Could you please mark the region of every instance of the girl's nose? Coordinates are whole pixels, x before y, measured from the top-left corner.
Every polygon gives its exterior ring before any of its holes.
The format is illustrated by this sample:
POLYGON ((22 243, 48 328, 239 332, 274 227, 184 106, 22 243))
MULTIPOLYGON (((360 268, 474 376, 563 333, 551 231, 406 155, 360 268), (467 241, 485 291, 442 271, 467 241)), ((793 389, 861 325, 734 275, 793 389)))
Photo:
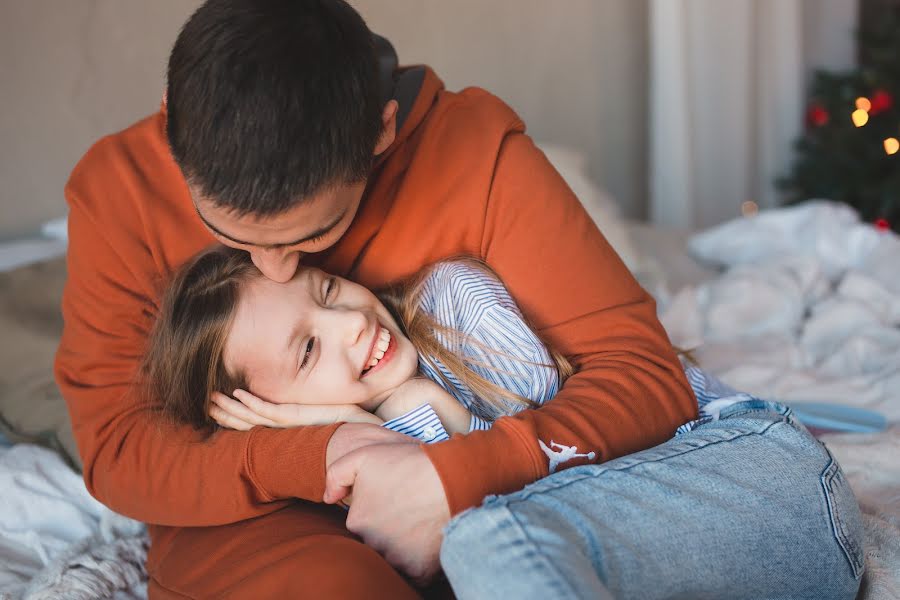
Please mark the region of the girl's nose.
POLYGON ((352 346, 369 342, 371 337, 374 333, 369 317, 363 312, 358 310, 340 310, 341 326, 348 344, 352 346))

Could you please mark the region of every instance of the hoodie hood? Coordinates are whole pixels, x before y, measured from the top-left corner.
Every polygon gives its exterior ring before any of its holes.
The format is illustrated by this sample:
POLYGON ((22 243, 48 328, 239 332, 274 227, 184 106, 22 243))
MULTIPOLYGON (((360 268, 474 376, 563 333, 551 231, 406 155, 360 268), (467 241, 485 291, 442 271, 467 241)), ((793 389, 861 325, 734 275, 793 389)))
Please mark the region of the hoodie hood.
POLYGON ((444 89, 444 84, 430 67, 423 65, 397 68, 394 77, 394 90, 391 98, 398 102, 398 108, 395 140, 388 149, 379 156, 376 164, 383 162, 387 158, 408 139, 411 134, 424 119, 430 109, 435 102, 439 93, 444 89))

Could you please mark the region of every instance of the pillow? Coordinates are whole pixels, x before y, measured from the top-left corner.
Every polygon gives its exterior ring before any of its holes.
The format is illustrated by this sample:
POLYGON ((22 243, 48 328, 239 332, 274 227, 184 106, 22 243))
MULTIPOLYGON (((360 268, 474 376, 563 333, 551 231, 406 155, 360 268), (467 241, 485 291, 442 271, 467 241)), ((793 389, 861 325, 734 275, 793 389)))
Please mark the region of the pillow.
POLYGON ((632 242, 626 223, 622 218, 618 206, 612 196, 597 185, 589 175, 586 156, 572 148, 545 142, 537 142, 537 146, 563 178, 581 202, 589 215, 629 269, 633 272, 639 270, 642 258, 632 242))
POLYGON ((53 377, 53 361, 63 326, 59 305, 66 276, 65 257, 29 265, 7 272, 0 273, 0 329, 3 333, 3 342, 0 346, 0 431, 13 442, 30 442, 44 445, 60 452, 73 467, 80 470, 80 461, 72 432, 67 408, 53 377))

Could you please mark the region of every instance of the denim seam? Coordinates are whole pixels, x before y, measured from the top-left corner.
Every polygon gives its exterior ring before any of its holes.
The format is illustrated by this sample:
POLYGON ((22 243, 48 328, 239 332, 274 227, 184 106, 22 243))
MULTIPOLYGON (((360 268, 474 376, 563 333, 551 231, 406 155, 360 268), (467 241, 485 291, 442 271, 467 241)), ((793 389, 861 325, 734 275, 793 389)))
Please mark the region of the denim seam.
POLYGON ((830 461, 820 478, 829 514, 833 535, 840 546, 853 571, 854 576, 857 580, 862 574, 864 567, 856 557, 860 553, 860 549, 846 533, 846 527, 837 509, 833 486, 834 480, 841 474, 839 465, 829 452, 830 461))
POLYGON ((656 459, 643 461, 618 469, 604 469, 602 472, 594 474, 585 474, 578 478, 558 484, 549 490, 545 489, 539 490, 523 490, 518 494, 521 494, 521 498, 498 497, 498 500, 502 498, 509 503, 525 501, 533 495, 545 493, 551 490, 558 490, 590 478, 598 478, 611 471, 622 472, 628 471, 633 468, 651 463, 656 463, 679 457, 694 451, 707 448, 711 446, 753 435, 761 435, 765 433, 774 426, 783 423, 787 423, 787 419, 781 419, 768 425, 763 429, 759 431, 741 433, 729 438, 715 441, 699 447, 690 448, 678 453, 656 459))
POLYGON ((520 538, 525 540, 530 546, 532 555, 537 557, 539 562, 549 571, 555 576, 555 581, 560 582, 573 599, 578 597, 576 591, 565 576, 556 566, 552 561, 548 560, 544 553, 540 552, 539 546, 529 535, 526 529, 513 512, 509 508, 504 506, 503 509, 508 517, 516 527, 520 535, 520 538))

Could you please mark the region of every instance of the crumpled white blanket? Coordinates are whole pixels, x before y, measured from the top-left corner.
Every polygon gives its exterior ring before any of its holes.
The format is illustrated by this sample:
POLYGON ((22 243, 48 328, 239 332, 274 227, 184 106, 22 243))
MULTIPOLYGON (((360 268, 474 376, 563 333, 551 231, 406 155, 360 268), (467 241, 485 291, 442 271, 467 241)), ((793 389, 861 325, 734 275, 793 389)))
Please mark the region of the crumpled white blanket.
POLYGON ((823 202, 812 203, 760 213, 755 217, 738 219, 695 236, 690 242, 691 251, 697 259, 726 268, 718 278, 679 291, 663 310, 661 319, 675 345, 693 349, 702 366, 735 388, 771 399, 849 404, 882 412, 891 422, 900 418, 900 236, 860 222, 848 206, 823 202))
POLYGON ((900 347, 900 236, 860 222, 853 210, 845 205, 819 201, 737 219, 694 236, 688 245, 695 259, 724 269, 719 277, 679 291, 663 308, 660 317, 674 344, 693 351, 701 366, 734 387, 766 399, 839 403, 879 411, 894 425, 879 434, 830 434, 822 437, 846 473, 861 505, 866 536, 866 572, 858 598, 862 600, 900 599, 900 347))
POLYGON ((80 476, 67 466, 55 452, 32 444, 19 444, 9 447, 0 447, 0 581, 0 600, 21 598, 25 600, 92 600, 98 598, 114 598, 118 600, 134 600, 146 597, 146 572, 144 566, 149 541, 143 524, 114 513, 90 496, 80 476))

